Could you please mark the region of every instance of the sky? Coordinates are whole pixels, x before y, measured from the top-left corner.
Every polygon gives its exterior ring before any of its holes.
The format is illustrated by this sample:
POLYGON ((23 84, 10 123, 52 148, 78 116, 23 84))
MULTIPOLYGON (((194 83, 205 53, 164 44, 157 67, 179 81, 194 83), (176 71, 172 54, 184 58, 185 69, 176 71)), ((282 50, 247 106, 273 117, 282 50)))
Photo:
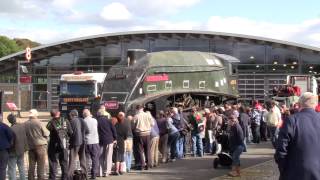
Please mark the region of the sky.
POLYGON ((197 30, 223 32, 250 35, 270 38, 294 42, 314 46, 320 47, 320 0, 270 0, 266 1, 256 0, 143 0, 0 0, 0 35, 4 35, 12 38, 27 38, 45 44, 52 43, 64 40, 92 35, 115 32, 146 30, 197 30))

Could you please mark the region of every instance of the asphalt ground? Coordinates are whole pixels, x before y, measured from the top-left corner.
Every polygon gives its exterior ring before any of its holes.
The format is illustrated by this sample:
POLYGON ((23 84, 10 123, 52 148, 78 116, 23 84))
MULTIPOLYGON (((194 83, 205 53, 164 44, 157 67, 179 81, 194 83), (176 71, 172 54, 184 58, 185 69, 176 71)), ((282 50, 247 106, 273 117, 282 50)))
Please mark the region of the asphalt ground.
MULTIPOLYGON (((216 156, 208 156, 210 155, 199 158, 187 157, 186 159, 178 160, 175 162, 165 164, 161 164, 159 167, 147 170, 139 171, 133 171, 127 174, 119 176, 112 176, 105 178, 98 178, 101 179, 109 179, 116 180, 120 179, 133 180, 150 180, 148 179, 157 180, 208 180, 213 179, 218 177, 223 179, 229 177, 224 176, 231 170, 227 168, 223 168, 213 169, 213 161, 216 156)), ((241 168, 247 168, 262 163, 272 160, 274 152, 272 148, 271 143, 266 142, 256 145, 257 144, 248 145, 248 152, 241 154, 241 168)), ((260 179, 258 174, 256 179, 260 179)))

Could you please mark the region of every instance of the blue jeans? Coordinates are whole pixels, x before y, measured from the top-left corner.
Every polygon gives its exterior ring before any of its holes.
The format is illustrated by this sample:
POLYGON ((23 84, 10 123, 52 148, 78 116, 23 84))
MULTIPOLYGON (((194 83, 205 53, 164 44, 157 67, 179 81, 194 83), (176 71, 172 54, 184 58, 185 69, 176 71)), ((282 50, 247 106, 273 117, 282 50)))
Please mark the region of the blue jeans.
POLYGON ((178 140, 176 145, 177 147, 176 146, 177 154, 177 158, 180 159, 184 157, 184 144, 185 138, 184 136, 180 136, 178 140))
POLYGON ((20 180, 25 180, 26 178, 24 166, 24 154, 18 156, 12 155, 9 156, 8 169, 8 176, 9 180, 16 180, 16 164, 18 167, 20 180))
POLYGON ((248 138, 244 137, 243 146, 243 152, 247 152, 247 139, 248 138))
POLYGON ((201 138, 199 133, 192 133, 192 140, 193 152, 193 156, 196 156, 197 155, 201 157, 203 156, 203 147, 202 138, 201 138))
POLYGON ((125 154, 124 158, 125 157, 126 168, 127 172, 130 172, 131 168, 132 160, 132 151, 126 151, 125 154))
POLYGON ((242 145, 238 145, 234 150, 232 153, 232 161, 233 159, 232 164, 234 166, 240 166, 240 156, 242 153, 244 149, 244 146, 242 145))
POLYGON ((177 133, 171 134, 169 136, 168 141, 168 145, 170 148, 170 159, 174 159, 177 158, 177 148, 176 150, 177 146, 178 140, 180 136, 179 132, 175 132, 177 133))
POLYGON ((0 150, 0 163, 1 161, 0 166, 0 178, 1 180, 5 180, 6 178, 6 171, 8 163, 9 157, 8 151, 6 149, 4 150, 0 150))

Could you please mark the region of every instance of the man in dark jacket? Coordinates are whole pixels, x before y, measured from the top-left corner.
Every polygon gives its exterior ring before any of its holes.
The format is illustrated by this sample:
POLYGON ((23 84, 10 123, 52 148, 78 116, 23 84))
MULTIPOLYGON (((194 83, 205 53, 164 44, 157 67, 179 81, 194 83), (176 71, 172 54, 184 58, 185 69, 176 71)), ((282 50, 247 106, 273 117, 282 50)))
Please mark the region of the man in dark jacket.
POLYGON ((319 154, 320 150, 320 143, 319 139, 320 135, 320 114, 316 113, 314 109, 318 103, 318 97, 309 92, 305 92, 300 98, 299 103, 302 109, 301 111, 291 116, 284 120, 284 124, 280 128, 279 136, 276 144, 276 148, 275 159, 278 165, 280 173, 280 180, 320 180, 320 158, 319 154))
POLYGON ((85 147, 86 145, 85 141, 85 137, 89 132, 89 130, 86 124, 83 119, 78 117, 78 111, 76 110, 72 110, 69 114, 70 118, 70 122, 73 133, 71 137, 70 138, 70 146, 69 163, 68 178, 71 179, 73 175, 75 168, 75 164, 77 155, 79 156, 80 164, 83 173, 87 174, 86 163, 85 147))
POLYGON ((247 148, 246 143, 249 138, 249 126, 250 118, 248 114, 249 110, 250 111, 249 109, 244 107, 245 106, 241 106, 239 109, 239 123, 243 131, 244 135, 244 152, 248 151, 247 150, 247 148))
POLYGON ((55 180, 56 178, 56 172, 58 163, 58 159, 61 167, 62 176, 60 178, 64 180, 67 179, 68 163, 68 151, 67 149, 69 137, 72 136, 73 132, 70 124, 68 120, 61 117, 60 116, 60 112, 57 110, 53 110, 50 112, 52 119, 47 123, 47 128, 50 132, 50 140, 48 144, 48 150, 49 172, 49 179, 51 180, 55 180))
POLYGON ((10 149, 9 155, 8 172, 8 176, 9 180, 16 179, 16 170, 18 166, 19 172, 19 179, 21 180, 25 180, 26 178, 25 170, 24 155, 27 150, 28 150, 28 146, 25 128, 25 124, 23 123, 17 123, 16 118, 16 116, 12 114, 9 114, 7 118, 7 119, 12 126, 11 127, 12 132, 13 130, 14 136, 13 145, 10 149))
POLYGON ((14 135, 12 130, 5 124, 0 121, 0 163, 0 179, 2 180, 6 179, 6 170, 8 163, 9 157, 8 150, 11 146, 14 135))
POLYGON ((108 119, 109 115, 104 111, 99 111, 97 120, 98 122, 98 127, 99 141, 101 153, 100 159, 100 163, 102 167, 102 172, 104 177, 109 176, 111 173, 112 163, 113 145, 116 143, 117 135, 115 128, 112 124, 110 119, 108 119))
POLYGON ((228 118, 228 124, 230 128, 229 141, 230 150, 232 157, 232 170, 229 174, 229 175, 234 177, 236 176, 240 176, 240 156, 244 149, 243 140, 244 140, 244 136, 243 131, 238 121, 238 118, 235 116, 237 115, 230 115, 228 118))

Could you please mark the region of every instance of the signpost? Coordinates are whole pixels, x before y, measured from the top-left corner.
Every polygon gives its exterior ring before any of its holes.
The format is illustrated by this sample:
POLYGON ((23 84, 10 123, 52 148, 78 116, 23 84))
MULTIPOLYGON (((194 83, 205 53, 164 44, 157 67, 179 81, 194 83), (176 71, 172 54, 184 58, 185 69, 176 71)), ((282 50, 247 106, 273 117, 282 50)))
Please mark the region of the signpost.
MULTIPOLYGON (((18 104, 18 108, 21 108, 21 77, 23 82, 24 83, 26 83, 27 80, 27 83, 31 83, 31 76, 21 76, 20 69, 24 70, 23 71, 23 73, 28 73, 28 72, 25 66, 24 66, 20 64, 26 63, 30 63, 32 56, 31 52, 31 48, 29 47, 27 47, 25 51, 25 57, 26 61, 18 61, 18 66, 17 77, 18 75, 17 82, 17 88, 18 94, 17 92, 18 104)), ((25 90, 29 90, 29 84, 27 89, 25 85, 23 88, 25 90)))

